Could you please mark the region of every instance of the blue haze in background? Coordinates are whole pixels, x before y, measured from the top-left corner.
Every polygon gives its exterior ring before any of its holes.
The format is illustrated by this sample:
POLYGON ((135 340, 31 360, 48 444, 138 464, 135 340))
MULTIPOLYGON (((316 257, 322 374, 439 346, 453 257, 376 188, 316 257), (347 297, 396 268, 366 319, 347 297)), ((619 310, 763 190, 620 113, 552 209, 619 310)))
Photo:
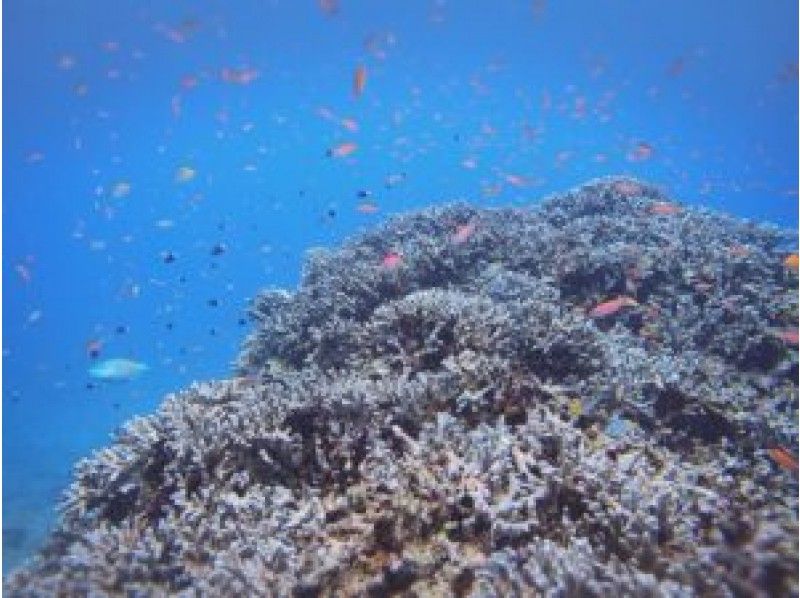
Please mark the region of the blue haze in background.
POLYGON ((632 174, 660 185, 677 199, 796 229, 798 160, 797 1, 642 0, 451 2, 314 0, 188 2, 16 0, 3 6, 3 569, 7 572, 33 553, 56 520, 54 508, 76 461, 108 441, 114 429, 132 416, 152 413, 165 395, 193 381, 226 376, 249 325, 243 322, 248 299, 265 286, 296 286, 306 249, 331 245, 396 213, 461 199, 480 205, 522 205, 604 174, 632 174), (126 357, 147 363, 150 370, 130 382, 100 383, 90 380, 87 343, 95 342, 102 358, 126 357), (345 142, 357 143, 357 150, 347 158, 328 158, 325 151, 345 142), (356 66, 366 66, 366 84, 360 98, 352 94, 356 66), (197 172, 191 181, 175 181, 180 166, 197 172), (385 188, 386 177, 403 174, 396 186, 385 188), (358 131, 349 131, 346 117, 357 122, 358 131), (162 252, 172 252, 176 259, 166 264, 162 252))

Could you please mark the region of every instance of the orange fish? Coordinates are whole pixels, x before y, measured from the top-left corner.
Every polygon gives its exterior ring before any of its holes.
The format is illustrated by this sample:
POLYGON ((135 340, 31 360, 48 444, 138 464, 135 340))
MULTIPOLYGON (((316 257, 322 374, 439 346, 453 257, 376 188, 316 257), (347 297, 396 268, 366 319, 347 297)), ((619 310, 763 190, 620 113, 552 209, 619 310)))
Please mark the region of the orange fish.
POLYGON ((382 259, 382 266, 387 269, 393 269, 401 265, 403 261, 402 255, 396 252, 387 252, 382 259))
POLYGON ((654 152, 653 146, 645 142, 638 142, 628 154, 628 161, 644 161, 650 159, 654 152))
POLYGON ((475 231, 475 223, 468 223, 457 226, 456 229, 451 238, 454 244, 461 244, 467 241, 472 235, 475 231))
POLYGON ((348 156, 354 153, 357 148, 357 144, 353 142, 345 142, 327 150, 326 154, 328 157, 339 158, 343 158, 348 156))
POLYGON ((616 298, 599 304, 589 311, 589 316, 593 318, 600 318, 612 315, 616 313, 625 307, 637 306, 638 304, 633 298, 626 296, 621 296, 616 298))
POLYGON ((373 214, 379 212, 379 206, 372 202, 361 202, 356 207, 356 211, 362 214, 373 214))
POLYGON ((366 75, 367 77, 366 69, 363 65, 359 65, 356 69, 354 74, 353 85, 353 93, 355 97, 359 97, 362 93, 366 83, 366 75))
POLYGON ((798 267, 800 264, 800 259, 797 253, 792 253, 786 257, 783 263, 785 267, 796 272, 798 271, 798 267))
POLYGON ((653 214, 662 215, 673 215, 677 214, 681 212, 681 208, 677 205, 666 202, 655 202, 650 206, 648 211, 653 214))
POLYGON ((797 459, 785 448, 780 446, 776 446, 768 449, 769 455, 777 465, 786 470, 794 472, 798 472, 798 464, 797 459))

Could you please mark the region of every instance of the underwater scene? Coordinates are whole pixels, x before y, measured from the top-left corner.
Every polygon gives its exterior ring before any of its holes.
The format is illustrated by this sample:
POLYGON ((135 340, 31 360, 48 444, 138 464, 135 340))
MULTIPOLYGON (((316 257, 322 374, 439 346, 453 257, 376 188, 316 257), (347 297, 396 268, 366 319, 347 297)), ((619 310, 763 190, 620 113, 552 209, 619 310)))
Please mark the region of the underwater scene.
POLYGON ((2 479, 3 594, 9 596, 288 596, 553 596, 798 596, 798 3, 793 0, 227 0, 16 0, 3 2, 2 479))

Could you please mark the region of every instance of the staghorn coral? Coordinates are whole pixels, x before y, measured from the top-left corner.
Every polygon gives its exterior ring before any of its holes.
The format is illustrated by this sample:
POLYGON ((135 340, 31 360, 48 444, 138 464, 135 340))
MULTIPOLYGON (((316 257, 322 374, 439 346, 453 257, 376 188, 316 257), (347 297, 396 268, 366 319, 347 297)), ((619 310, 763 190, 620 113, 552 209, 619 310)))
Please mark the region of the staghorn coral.
POLYGON ((267 290, 251 307, 255 325, 239 356, 236 378, 196 385, 166 399, 156 414, 129 422, 110 446, 80 463, 63 504, 61 525, 37 559, 5 580, 7 595, 265 596, 416 595, 495 596, 516 595, 581 596, 788 595, 797 593, 797 478, 768 461, 766 446, 797 446, 797 352, 773 332, 797 324, 797 277, 781 266, 784 232, 692 208, 664 216, 652 212, 653 201, 669 201, 657 189, 630 179, 604 179, 551 199, 530 210, 481 210, 463 204, 400 217, 334 251, 312 253, 297 292, 267 290), (639 304, 600 320, 588 317, 590 307, 623 293, 639 304), (380 257, 390 250, 404 255, 400 268, 383 268, 380 257), (468 240, 454 242, 453 230, 468 223, 475 228, 468 240))

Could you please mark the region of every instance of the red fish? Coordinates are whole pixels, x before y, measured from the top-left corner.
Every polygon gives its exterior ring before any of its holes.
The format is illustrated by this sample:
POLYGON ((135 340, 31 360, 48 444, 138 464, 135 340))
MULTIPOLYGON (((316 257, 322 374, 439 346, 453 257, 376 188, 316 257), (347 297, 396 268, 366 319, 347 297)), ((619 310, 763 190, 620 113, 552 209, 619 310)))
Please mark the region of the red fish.
POLYGON ((647 160, 651 158, 654 152, 653 146, 645 142, 638 142, 628 154, 628 160, 634 162, 647 160))
POLYGON ((681 208, 677 205, 666 202, 654 202, 649 208, 649 212, 653 214, 662 215, 673 215, 677 214, 681 212, 681 208))
POLYGON ((325 15, 330 16, 337 14, 339 6, 338 0, 318 0, 318 5, 320 9, 325 15))
POLYGON ((599 304, 590 310, 589 315, 593 318, 600 318, 609 316, 615 314, 625 307, 637 306, 638 304, 633 298, 626 296, 621 296, 616 298, 599 304))
POLYGON ((768 449, 768 454, 777 465, 786 470, 794 472, 798 472, 798 461, 787 449, 781 446, 776 446, 768 449))
POLYGON ((343 158, 348 156, 354 153, 357 148, 357 144, 353 142, 344 142, 334 147, 329 149, 326 154, 328 157, 339 158, 343 158))
POLYGON ((354 74, 353 85, 353 95, 358 98, 362 93, 364 89, 366 82, 366 75, 367 77, 366 69, 363 65, 359 65, 356 69, 354 74))
POLYGON ((361 202, 356 207, 356 211, 362 214, 376 214, 379 210, 379 206, 372 202, 361 202))
POLYGON ((475 231, 476 226, 475 223, 468 223, 457 226, 452 238, 453 243, 457 244, 461 244, 465 242, 472 236, 475 231))
POLYGON ((800 340, 800 336, 797 329, 787 329, 783 330, 775 331, 775 336, 781 340, 788 345, 797 346, 800 340))
POLYGON ((399 267, 403 263, 403 259, 402 255, 396 252, 389 251, 382 259, 382 266, 387 269, 393 269, 399 267))

